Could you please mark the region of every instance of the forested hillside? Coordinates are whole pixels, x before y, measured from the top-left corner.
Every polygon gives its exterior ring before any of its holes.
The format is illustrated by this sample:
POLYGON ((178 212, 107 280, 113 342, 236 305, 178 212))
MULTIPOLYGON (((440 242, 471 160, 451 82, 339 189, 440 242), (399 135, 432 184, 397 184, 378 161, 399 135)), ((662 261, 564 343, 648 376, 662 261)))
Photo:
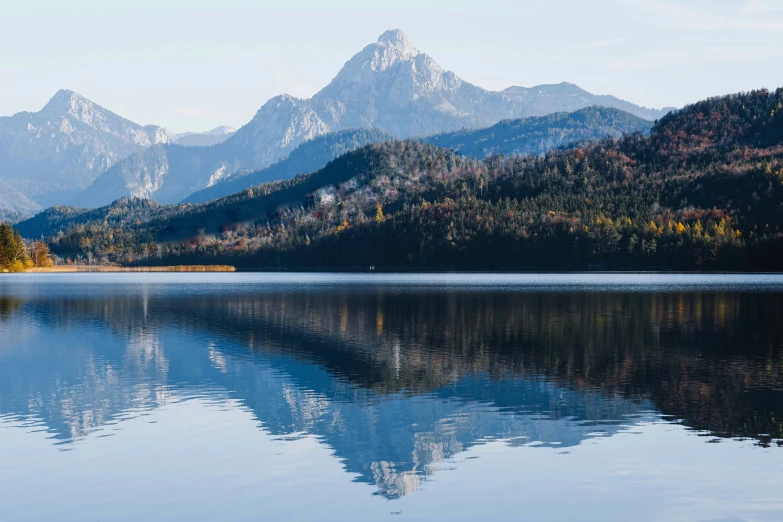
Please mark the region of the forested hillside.
MULTIPOLYGON (((560 113, 553 115, 505 121, 488 129, 450 133, 416 140, 455 150, 462 155, 484 158, 492 154, 514 155, 543 153, 559 147, 574 146, 608 136, 616 137, 635 132, 648 133, 653 123, 615 109, 594 107, 571 113, 560 113)), ((330 161, 368 144, 394 141, 396 137, 375 129, 356 129, 327 134, 306 142, 295 149, 288 158, 262 170, 236 173, 206 189, 195 192, 183 200, 183 204, 198 204, 213 201, 253 187, 258 194, 266 190, 256 186, 265 183, 288 180, 298 175, 312 173, 325 167, 330 161)), ((133 216, 133 220, 145 221, 162 214, 170 215, 181 212, 184 207, 177 205, 164 206, 154 202, 140 206, 130 198, 121 198, 113 203, 99 209, 83 209, 63 206, 51 208, 20 224, 19 229, 25 237, 34 238, 53 235, 78 225, 99 224, 103 221, 116 225, 128 216, 133 216)))
MULTIPOLYGON (((652 126, 651 122, 616 109, 597 107, 592 107, 571 113, 557 113, 551 115, 504 121, 487 129, 477 130, 466 130, 417 139, 422 142, 454 150, 463 155, 481 159, 494 154, 512 155, 541 154, 557 148, 583 142, 593 141, 605 137, 617 137, 636 132, 648 133, 652 126)), ((235 175, 213 186, 190 195, 183 202, 200 203, 226 196, 265 182, 290 179, 297 175, 311 173, 322 168, 330 161, 346 153, 368 144, 395 140, 394 136, 375 129, 359 129, 327 134, 300 145, 288 158, 268 168, 242 175, 235 175)))
POLYGON ((783 270, 783 89, 774 92, 760 91, 706 100, 659 120, 649 137, 638 134, 537 157, 491 157, 480 162, 428 144, 408 141, 371 145, 343 156, 315 174, 253 188, 206 205, 188 206, 153 217, 133 219, 133 212, 119 225, 96 221, 78 225, 52 239, 52 247, 63 257, 76 258, 88 255, 110 262, 141 264, 225 263, 254 269, 341 269, 358 268, 435 270, 440 269, 622 269, 645 268, 783 270))
POLYGON ((95 209, 84 209, 62 206, 52 207, 15 226, 22 236, 29 239, 45 238, 57 235, 62 231, 72 231, 77 228, 82 229, 86 226, 96 226, 129 229, 153 218, 182 211, 185 206, 166 206, 149 200, 121 198, 110 205, 95 209))
POLYGON ((265 169, 233 175, 229 178, 208 188, 195 192, 182 201, 186 203, 201 203, 213 200, 236 193, 253 186, 274 181, 290 179, 298 175, 311 173, 322 168, 330 161, 349 152, 368 144, 395 140, 394 136, 376 129, 359 129, 332 133, 318 137, 299 146, 285 159, 265 169))

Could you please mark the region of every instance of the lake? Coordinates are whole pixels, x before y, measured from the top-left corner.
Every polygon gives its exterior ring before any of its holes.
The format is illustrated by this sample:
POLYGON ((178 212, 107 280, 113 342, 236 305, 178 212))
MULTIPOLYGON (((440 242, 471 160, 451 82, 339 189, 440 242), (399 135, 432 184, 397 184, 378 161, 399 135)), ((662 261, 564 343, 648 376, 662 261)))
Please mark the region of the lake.
POLYGON ((783 520, 783 275, 590 274, 524 275, 234 274, 25 274, 0 276, 0 520, 190 520, 515 520, 688 521, 783 520))

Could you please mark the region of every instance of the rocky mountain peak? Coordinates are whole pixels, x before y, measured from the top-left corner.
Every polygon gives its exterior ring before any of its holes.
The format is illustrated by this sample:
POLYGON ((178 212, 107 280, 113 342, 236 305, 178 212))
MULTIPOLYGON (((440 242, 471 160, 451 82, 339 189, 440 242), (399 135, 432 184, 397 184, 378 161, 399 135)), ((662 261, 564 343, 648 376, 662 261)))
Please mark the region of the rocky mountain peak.
POLYGON ((404 32, 396 29, 387 31, 352 57, 327 86, 308 100, 282 94, 267 101, 249 123, 234 133, 230 128, 172 136, 160 127, 137 125, 69 90, 59 90, 42 111, 0 119, 0 183, 4 172, 42 205, 61 202, 59 194, 95 182, 77 205, 93 205, 93 196, 103 203, 124 195, 144 195, 164 201, 177 201, 193 191, 212 185, 238 171, 265 168, 286 158, 297 146, 324 134, 351 129, 375 129, 403 138, 427 136, 464 129, 484 129, 504 120, 574 111, 592 106, 615 107, 649 120, 659 118, 662 112, 643 108, 610 96, 594 95, 572 84, 513 87, 501 92, 489 91, 460 79, 455 73, 444 70, 428 55, 418 50, 404 32), (26 189, 31 177, 40 182, 34 189, 26 189), (173 142, 177 147, 150 147, 173 142))
POLYGON ((73 91, 61 89, 48 101, 41 112, 48 115, 59 116, 64 116, 68 115, 76 117, 88 110, 92 111, 96 109, 96 105, 84 97, 73 91))
MULTIPOLYGON (((121 136, 134 133, 144 133, 145 129, 117 115, 73 91, 61 89, 51 98, 40 112, 34 115, 39 125, 58 125, 66 132, 72 132, 72 124, 79 122, 85 126, 99 132, 116 136, 121 136)), ((158 127, 150 126, 151 135, 157 134, 158 127)), ((129 136, 125 139, 135 140, 137 138, 129 136)))
POLYGON ((408 60, 422 53, 412 44, 407 35, 400 30, 394 29, 383 33, 377 40, 376 45, 381 48, 387 49, 395 54, 402 60, 408 60))
POLYGON ((87 99, 72 90, 66 89, 60 89, 54 94, 48 103, 50 104, 55 103, 69 102, 74 99, 86 100, 87 99))
POLYGON ((401 63, 410 62, 423 53, 416 48, 401 30, 391 30, 382 34, 375 43, 370 44, 348 61, 332 83, 365 83, 377 73, 381 73, 393 68, 401 63))
POLYGON ((368 67, 375 72, 384 72, 398 63, 410 61, 420 54, 421 54, 402 31, 398 30, 391 30, 382 34, 379 38, 376 44, 368 46, 360 55, 364 60, 364 67, 368 67))

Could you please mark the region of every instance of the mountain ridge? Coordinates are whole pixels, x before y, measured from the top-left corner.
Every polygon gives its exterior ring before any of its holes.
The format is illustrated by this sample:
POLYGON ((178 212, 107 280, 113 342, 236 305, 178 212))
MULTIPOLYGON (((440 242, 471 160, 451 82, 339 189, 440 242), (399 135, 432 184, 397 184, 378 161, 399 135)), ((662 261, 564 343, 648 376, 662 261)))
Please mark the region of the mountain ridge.
MULTIPOLYGON (((502 121, 487 129, 458 131, 420 138, 416 138, 417 141, 455 150, 459 153, 481 159, 492 154, 514 155, 529 154, 542 154, 554 149, 579 143, 584 143, 607 137, 616 137, 635 132, 648 133, 652 123, 619 110, 596 107, 590 107, 573 113, 557 113, 546 116, 502 121)), ((323 135, 300 145, 284 160, 264 169, 241 175, 233 175, 212 186, 194 193, 183 199, 183 203, 201 203, 244 190, 260 183, 293 178, 295 175, 315 172, 340 155, 370 143, 395 140, 395 136, 379 131, 372 132, 347 130, 323 135), (327 140, 339 143, 330 143, 331 149, 319 150, 319 144, 327 145, 327 140), (344 146, 345 141, 351 142, 350 146, 344 146)))
POLYGON ((220 182, 187 196, 181 203, 203 203, 244 190, 261 183, 290 179, 298 175, 314 172, 322 168, 330 161, 346 153, 371 143, 396 140, 395 136, 373 129, 358 129, 341 131, 322 135, 301 144, 285 159, 262 170, 235 174, 220 182))
POLYGON ((70 90, 61 89, 37 112, 22 111, 12 116, 0 117, 0 181, 25 198, 23 204, 1 199, 2 212, 28 211, 31 206, 38 208, 68 201, 68 194, 87 187, 104 171, 128 155, 153 145, 170 142, 169 133, 161 127, 150 125, 145 126, 134 123, 70 90))
POLYGON ((236 128, 223 125, 204 132, 187 132, 174 135, 172 139, 173 143, 183 146, 208 146, 215 145, 227 140, 237 132, 236 128))
POLYGON ((73 227, 56 238, 51 246, 61 256, 83 258, 86 254, 125 264, 229 264, 248 269, 311 269, 354 270, 370 266, 391 270, 583 270, 591 266, 627 270, 673 268, 688 270, 715 269, 780 270, 783 247, 783 88, 773 92, 763 90, 711 99, 689 106, 658 121, 648 137, 638 133, 540 156, 492 157, 482 161, 413 140, 371 144, 343 155, 315 173, 266 184, 201 205, 168 206, 162 211, 125 216, 126 227, 112 227, 99 220, 116 212, 105 208, 89 226, 73 227))
POLYGON ((263 169, 284 159, 298 146, 321 135, 350 129, 371 128, 403 138, 426 136, 469 128, 485 128, 504 120, 582 109, 600 102, 623 106, 626 110, 648 118, 661 116, 665 111, 652 111, 612 97, 597 97, 570 84, 525 89, 518 86, 502 92, 489 91, 465 81, 454 73, 443 69, 428 55, 418 50, 401 30, 387 31, 348 60, 330 83, 308 100, 284 94, 273 97, 261 106, 251 121, 226 140, 203 151, 195 148, 185 153, 171 145, 141 153, 106 171, 102 176, 113 180, 96 180, 98 186, 119 189, 111 193, 93 187, 84 200, 74 199, 73 203, 79 206, 106 204, 120 197, 150 197, 164 203, 173 203, 200 189, 208 188, 236 171, 263 169), (162 189, 168 184, 176 186, 176 190, 162 189), (178 192, 189 187, 194 189, 187 193, 178 192), (170 151, 176 160, 167 157, 170 151))

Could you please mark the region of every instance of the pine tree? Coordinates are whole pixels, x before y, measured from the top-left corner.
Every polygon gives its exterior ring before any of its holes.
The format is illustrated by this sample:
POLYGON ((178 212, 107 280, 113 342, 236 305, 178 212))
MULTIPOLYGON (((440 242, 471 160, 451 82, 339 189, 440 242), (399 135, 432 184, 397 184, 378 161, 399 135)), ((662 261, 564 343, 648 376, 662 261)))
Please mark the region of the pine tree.
POLYGON ((6 223, 0 224, 0 265, 4 269, 10 269, 16 271, 21 271, 29 265, 29 259, 24 242, 19 233, 6 223))

